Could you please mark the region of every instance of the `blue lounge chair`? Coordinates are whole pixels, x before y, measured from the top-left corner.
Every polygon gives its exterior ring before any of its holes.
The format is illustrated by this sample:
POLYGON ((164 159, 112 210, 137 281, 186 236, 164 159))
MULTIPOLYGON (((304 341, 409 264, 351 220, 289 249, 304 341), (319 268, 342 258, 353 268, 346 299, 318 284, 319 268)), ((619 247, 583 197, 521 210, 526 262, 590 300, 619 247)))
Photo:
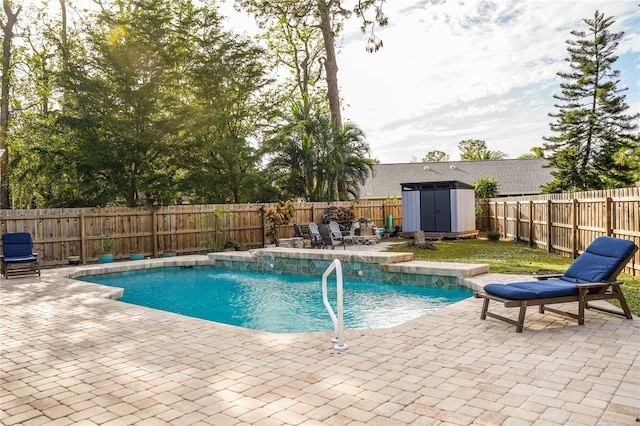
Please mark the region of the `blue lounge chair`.
POLYGON ((481 320, 489 316, 516 325, 516 332, 522 332, 527 306, 539 306, 539 313, 545 313, 545 310, 577 320, 579 325, 583 325, 585 309, 589 308, 623 316, 630 320, 632 317, 620 286, 622 283, 614 280, 639 248, 631 241, 607 237, 599 237, 592 242, 582 254, 578 257, 564 274, 538 277, 544 281, 521 282, 505 284, 489 284, 484 287, 484 291, 475 293, 475 297, 484 299, 481 314, 481 320), (520 307, 518 321, 487 311, 491 300, 503 303, 505 307, 520 307), (588 305, 589 301, 615 299, 619 301, 622 311, 588 305), (546 305, 578 301, 578 314, 545 307, 546 305))
POLYGON ((33 252, 33 247, 31 235, 27 232, 14 232, 12 233, 4 233, 1 238, 3 254, 1 257, 2 263, 2 273, 7 279, 10 274, 15 275, 22 275, 32 273, 37 273, 40 277, 40 264, 38 258, 38 254, 33 252))

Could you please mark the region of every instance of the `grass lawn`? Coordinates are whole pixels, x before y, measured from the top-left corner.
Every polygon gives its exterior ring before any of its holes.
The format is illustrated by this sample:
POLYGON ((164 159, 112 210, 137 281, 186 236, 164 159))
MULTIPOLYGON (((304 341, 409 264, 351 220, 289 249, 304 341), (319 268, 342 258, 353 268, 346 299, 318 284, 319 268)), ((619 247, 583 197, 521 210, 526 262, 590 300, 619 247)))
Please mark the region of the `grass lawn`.
MULTIPOLYGON (((494 273, 517 274, 532 274, 539 270, 548 271, 563 272, 572 263, 573 259, 550 253, 540 249, 532 249, 525 245, 506 240, 495 241, 479 238, 480 239, 449 240, 434 242, 437 250, 429 250, 417 249, 408 244, 397 245, 390 251, 413 251, 415 260, 456 262, 461 263, 485 263, 490 265, 490 271, 494 273)), ((617 279, 624 282, 623 289, 626 300, 633 314, 640 316, 640 277, 634 277, 624 274, 620 274, 617 279)))

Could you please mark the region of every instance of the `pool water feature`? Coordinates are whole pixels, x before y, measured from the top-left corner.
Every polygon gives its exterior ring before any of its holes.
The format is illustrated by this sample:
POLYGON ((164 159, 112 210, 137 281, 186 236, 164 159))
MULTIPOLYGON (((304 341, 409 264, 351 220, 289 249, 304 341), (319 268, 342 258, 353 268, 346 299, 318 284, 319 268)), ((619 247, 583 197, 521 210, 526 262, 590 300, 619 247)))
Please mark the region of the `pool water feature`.
MULTIPOLYGON (((201 266, 192 268, 170 267, 147 269, 77 278, 85 281, 123 288, 124 292, 121 301, 232 325, 276 333, 329 331, 334 328, 322 301, 321 277, 277 274, 223 269, 201 266)), ((395 326, 471 296, 473 291, 463 286, 450 286, 442 288, 428 286, 400 285, 345 279, 344 284, 344 323, 346 329, 386 328, 395 326)), ((335 277, 329 277, 329 301, 335 301, 335 277)), ((271 259, 266 259, 270 266, 271 259)))

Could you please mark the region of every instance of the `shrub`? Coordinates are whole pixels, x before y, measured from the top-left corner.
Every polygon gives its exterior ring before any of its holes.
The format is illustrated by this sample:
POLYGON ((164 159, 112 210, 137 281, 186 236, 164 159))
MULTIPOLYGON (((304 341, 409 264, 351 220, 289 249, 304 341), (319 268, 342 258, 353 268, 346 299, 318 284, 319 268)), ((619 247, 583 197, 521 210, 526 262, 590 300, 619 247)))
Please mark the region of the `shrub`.
POLYGON ((271 244, 277 244, 278 240, 278 232, 280 226, 289 224, 295 214, 295 210, 291 201, 279 201, 276 206, 270 209, 261 204, 258 209, 258 213, 262 215, 263 219, 267 222, 266 235, 269 239, 271 244))
POLYGON ((502 236, 502 233, 498 230, 492 230, 487 233, 487 237, 489 241, 499 241, 502 236))

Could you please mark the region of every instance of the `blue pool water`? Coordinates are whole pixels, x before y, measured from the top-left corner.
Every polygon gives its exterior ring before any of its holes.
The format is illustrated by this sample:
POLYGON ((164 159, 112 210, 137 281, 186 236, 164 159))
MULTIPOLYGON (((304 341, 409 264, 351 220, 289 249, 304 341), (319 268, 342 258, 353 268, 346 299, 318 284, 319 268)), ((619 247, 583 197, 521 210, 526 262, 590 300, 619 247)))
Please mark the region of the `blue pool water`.
MULTIPOLYGON (((124 294, 121 301, 231 325, 277 333, 324 331, 333 330, 333 325, 323 304, 321 290, 321 277, 304 277, 218 269, 211 267, 162 268, 85 277, 84 281, 124 288, 124 294)), ((346 329, 362 329, 391 327, 471 296, 472 292, 465 288, 445 289, 361 282, 345 280, 343 284, 344 292, 344 324, 346 329)), ((335 278, 328 280, 329 300, 336 312, 335 278)))

